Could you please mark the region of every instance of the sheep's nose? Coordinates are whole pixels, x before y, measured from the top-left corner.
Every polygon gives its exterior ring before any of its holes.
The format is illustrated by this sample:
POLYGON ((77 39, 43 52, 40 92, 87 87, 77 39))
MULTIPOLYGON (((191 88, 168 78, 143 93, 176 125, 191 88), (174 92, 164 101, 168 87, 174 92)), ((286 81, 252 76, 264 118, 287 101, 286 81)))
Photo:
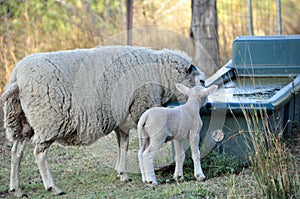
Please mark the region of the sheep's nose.
POLYGON ((205 82, 205 80, 200 79, 200 85, 203 86, 204 86, 205 82))

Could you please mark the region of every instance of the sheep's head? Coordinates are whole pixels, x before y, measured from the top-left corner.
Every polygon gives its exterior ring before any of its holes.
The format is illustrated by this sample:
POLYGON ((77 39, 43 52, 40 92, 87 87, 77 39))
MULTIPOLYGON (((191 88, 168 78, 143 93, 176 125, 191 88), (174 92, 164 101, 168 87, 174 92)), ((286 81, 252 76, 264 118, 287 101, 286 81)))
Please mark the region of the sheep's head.
POLYGON ((199 85, 203 86, 205 82, 206 78, 205 74, 192 64, 191 64, 187 70, 187 74, 192 77, 192 78, 195 82, 195 85, 199 85))
POLYGON ((206 97, 216 91, 218 87, 217 85, 213 85, 207 88, 202 87, 204 86, 198 85, 197 85, 191 88, 187 87, 182 84, 176 84, 176 86, 177 90, 184 94, 188 96, 189 99, 196 99, 202 106, 206 100, 206 97))

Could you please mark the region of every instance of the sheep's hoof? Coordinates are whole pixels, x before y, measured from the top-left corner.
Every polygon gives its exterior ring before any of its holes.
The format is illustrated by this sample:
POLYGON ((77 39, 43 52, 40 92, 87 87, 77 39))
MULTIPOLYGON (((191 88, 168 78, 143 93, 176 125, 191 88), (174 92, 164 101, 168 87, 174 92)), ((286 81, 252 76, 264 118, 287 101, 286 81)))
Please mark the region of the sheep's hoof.
POLYGON ((121 182, 131 182, 132 180, 133 179, 129 177, 127 173, 119 173, 118 176, 119 177, 121 182))
POLYGON ((21 189, 20 188, 18 189, 12 189, 8 191, 9 193, 14 195, 14 196, 18 198, 25 197, 26 197, 27 199, 28 195, 23 193, 21 189))
POLYGON ((177 183, 182 182, 184 181, 184 177, 182 176, 177 176, 179 177, 174 177, 174 179, 177 183))

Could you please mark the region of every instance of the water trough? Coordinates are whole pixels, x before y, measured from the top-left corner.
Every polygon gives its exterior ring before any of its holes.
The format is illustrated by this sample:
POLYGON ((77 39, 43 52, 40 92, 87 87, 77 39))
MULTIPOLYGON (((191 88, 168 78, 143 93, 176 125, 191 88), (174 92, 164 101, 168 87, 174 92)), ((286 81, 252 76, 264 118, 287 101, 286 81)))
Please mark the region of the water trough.
POLYGON ((266 120, 262 119, 259 122, 259 128, 263 130, 264 123, 268 122, 272 132, 276 133, 283 132, 283 136, 289 136, 295 126, 299 128, 300 118, 300 35, 290 35, 288 36, 244 36, 236 38, 233 43, 232 55, 232 59, 224 66, 212 76, 206 80, 205 86, 209 86, 215 84, 219 85, 219 89, 213 95, 209 97, 206 105, 200 110, 204 125, 201 131, 202 144, 201 151, 204 156, 213 148, 218 148, 219 152, 224 152, 228 155, 237 157, 242 164, 248 162, 249 148, 246 143, 249 141, 249 130, 245 117, 245 113, 251 113, 253 118, 255 114, 261 115, 265 115, 266 120))

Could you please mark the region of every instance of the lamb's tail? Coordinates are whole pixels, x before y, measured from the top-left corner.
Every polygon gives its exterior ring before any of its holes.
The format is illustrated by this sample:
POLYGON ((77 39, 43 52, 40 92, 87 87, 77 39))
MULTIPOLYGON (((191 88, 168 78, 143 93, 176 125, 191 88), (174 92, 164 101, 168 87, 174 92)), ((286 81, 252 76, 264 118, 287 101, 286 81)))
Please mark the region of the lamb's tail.
POLYGON ((141 150, 142 147, 146 147, 149 143, 149 138, 148 134, 145 129, 145 127, 144 129, 146 123, 148 114, 146 113, 145 113, 140 117, 137 127, 139 142, 139 146, 141 150))
POLYGON ((18 140, 27 138, 29 139, 31 138, 33 134, 33 130, 27 121, 25 114, 22 109, 20 100, 19 95, 19 88, 16 82, 14 82, 7 87, 5 91, 1 96, 1 103, 3 103, 4 121, 4 127, 6 130, 6 138, 10 141, 18 140))

